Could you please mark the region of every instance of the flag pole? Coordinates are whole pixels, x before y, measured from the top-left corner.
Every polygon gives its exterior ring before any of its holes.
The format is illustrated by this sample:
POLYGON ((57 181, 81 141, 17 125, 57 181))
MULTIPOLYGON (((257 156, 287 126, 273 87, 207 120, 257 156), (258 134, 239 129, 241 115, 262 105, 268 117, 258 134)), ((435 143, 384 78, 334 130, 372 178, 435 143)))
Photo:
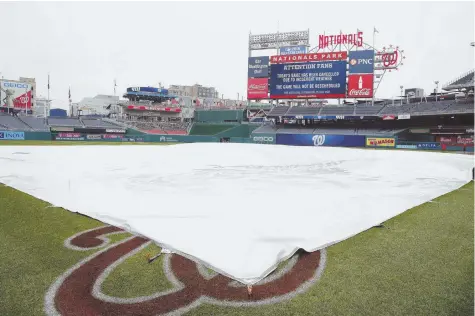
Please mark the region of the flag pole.
MULTIPOLYGON (((375 39, 375 34, 378 32, 374 26, 373 29, 373 44, 372 42, 373 50, 373 65, 375 64, 376 56, 375 39)), ((373 85, 372 102, 372 106, 374 106, 374 95, 375 97, 374 88, 374 78, 373 79, 373 85)), ((374 76, 374 72, 373 71, 373 76, 374 76)))
POLYGON ((44 109, 44 116, 46 120, 47 118, 47 116, 48 110, 50 106, 50 75, 48 72, 48 77, 47 94, 47 101, 46 105, 44 109))
POLYGON ((73 117, 73 114, 71 102, 71 90, 69 85, 69 90, 68 97, 69 103, 70 117, 73 117))

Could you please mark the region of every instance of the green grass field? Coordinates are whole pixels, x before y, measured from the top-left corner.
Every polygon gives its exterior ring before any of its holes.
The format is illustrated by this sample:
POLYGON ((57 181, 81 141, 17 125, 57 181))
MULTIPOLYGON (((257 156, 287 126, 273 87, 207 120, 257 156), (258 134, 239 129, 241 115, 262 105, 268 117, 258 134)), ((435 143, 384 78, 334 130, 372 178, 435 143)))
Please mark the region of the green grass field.
MULTIPOLYGON (((190 309, 185 315, 402 315, 474 315, 474 185, 472 181, 460 189, 440 197, 433 202, 416 207, 386 222, 383 228, 373 228, 328 248, 326 254, 326 265, 321 278, 306 291, 289 300, 268 305, 249 307, 236 307, 222 306, 206 303, 190 309)), ((0 184, 0 315, 44 315, 45 292, 57 278, 76 263, 100 250, 74 251, 63 246, 64 239, 83 231, 104 225, 98 221, 58 208, 50 207, 47 203, 0 184)), ((174 288, 163 271, 163 256, 151 264, 146 263, 147 256, 158 252, 160 248, 151 244, 126 260, 110 273, 102 285, 103 294, 124 298, 149 295, 174 288)), ((109 236, 112 243, 118 243, 131 236, 127 232, 109 236)))

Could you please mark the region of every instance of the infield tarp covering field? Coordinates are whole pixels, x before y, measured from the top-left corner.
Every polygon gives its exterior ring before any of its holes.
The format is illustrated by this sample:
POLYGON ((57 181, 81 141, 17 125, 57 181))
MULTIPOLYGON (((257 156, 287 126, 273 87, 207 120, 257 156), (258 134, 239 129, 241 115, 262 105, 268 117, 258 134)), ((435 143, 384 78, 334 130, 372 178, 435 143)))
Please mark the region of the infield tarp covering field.
POLYGON ((190 255, 219 272, 245 283, 254 283, 272 271, 280 260, 289 258, 299 247, 311 252, 352 236, 418 205, 462 186, 471 179, 472 157, 418 152, 373 151, 336 148, 314 148, 236 144, 188 144, 175 146, 143 146, 7 147, 0 147, 0 182, 68 210, 81 213, 147 237, 170 249, 190 255))

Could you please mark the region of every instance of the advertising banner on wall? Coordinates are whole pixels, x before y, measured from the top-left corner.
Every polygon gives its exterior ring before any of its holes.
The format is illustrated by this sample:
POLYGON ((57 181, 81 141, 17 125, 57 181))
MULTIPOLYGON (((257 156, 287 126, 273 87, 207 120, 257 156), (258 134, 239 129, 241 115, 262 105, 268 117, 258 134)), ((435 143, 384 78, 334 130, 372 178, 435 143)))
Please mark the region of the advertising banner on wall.
POLYGON ((110 134, 105 134, 103 135, 102 135, 104 139, 119 139, 124 137, 124 135, 110 134))
POLYGON ((397 120, 410 119, 410 114, 399 114, 397 118, 399 119, 397 120))
POLYGON ((358 75, 352 74, 354 75, 348 75, 348 97, 355 98, 373 98, 373 74, 356 74, 358 75))
POLYGON ((269 74, 268 72, 269 70, 269 57, 267 56, 264 56, 260 57, 249 57, 248 60, 248 78, 267 78, 269 74))
POLYGON ((365 137, 358 135, 334 135, 312 134, 277 134, 276 143, 284 145, 307 146, 327 146, 350 147, 365 147, 365 137))
POLYGON ((279 54, 282 55, 301 54, 305 54, 307 51, 307 47, 305 46, 292 46, 288 47, 281 47, 279 51, 279 54))
POLYGON ((316 53, 302 54, 280 55, 273 56, 269 59, 271 63, 296 63, 301 62, 299 63, 314 62, 322 61, 339 60, 346 60, 347 56, 347 52, 328 52, 324 53, 316 53))
POLYGON ((270 98, 274 99, 303 98, 344 98, 346 89, 346 61, 330 61, 326 62, 299 63, 283 64, 271 64, 270 98))
POLYGON ((257 133, 259 134, 254 134, 251 136, 251 140, 253 143, 268 144, 275 144, 276 142, 276 134, 262 133, 257 133))
POLYGON ((0 140, 24 140, 25 138, 25 133, 23 132, 4 131, 3 131, 0 131, 0 140))
POLYGON ((102 139, 102 135, 97 135, 98 134, 94 135, 88 135, 85 137, 89 140, 100 140, 102 139))
POLYGON ((247 98, 248 100, 263 99, 267 99, 268 97, 268 78, 249 78, 248 81, 247 98))
POLYGON ((396 142, 394 137, 367 137, 366 140, 366 147, 395 147, 396 142))
POLYGON ((474 139, 471 137, 454 136, 450 137, 442 136, 437 136, 436 139, 436 141, 444 144, 449 144, 468 145, 473 145, 474 143, 474 139))
POLYGON ((350 51, 348 56, 349 58, 349 74, 372 74, 374 71, 374 50, 366 50, 364 51, 350 51))
POLYGON ((423 142, 415 144, 417 145, 417 149, 423 149, 440 150, 441 148, 441 144, 436 142, 423 142))
POLYGON ((31 109, 32 105, 32 94, 31 85, 26 83, 8 81, 0 80, 0 86, 2 89, 0 101, 0 107, 5 107, 12 106, 17 109, 31 109), (10 96, 11 104, 9 104, 7 97, 6 99, 7 92, 10 96))
POLYGON ((59 133, 55 136, 55 140, 67 140, 80 141, 85 140, 85 136, 84 138, 81 133, 59 133))

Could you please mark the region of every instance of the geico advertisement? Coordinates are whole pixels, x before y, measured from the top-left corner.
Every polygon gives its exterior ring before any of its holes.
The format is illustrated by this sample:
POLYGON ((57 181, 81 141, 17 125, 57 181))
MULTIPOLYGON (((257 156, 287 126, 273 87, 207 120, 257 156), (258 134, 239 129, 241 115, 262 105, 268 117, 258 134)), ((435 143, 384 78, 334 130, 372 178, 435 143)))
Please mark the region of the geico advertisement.
POLYGON ((252 141, 255 143, 275 143, 275 136, 271 135, 257 135, 252 137, 252 141))
POLYGON ((385 138, 381 137, 367 137, 366 140, 366 146, 369 147, 395 147, 395 138, 391 138, 389 137, 385 138))

